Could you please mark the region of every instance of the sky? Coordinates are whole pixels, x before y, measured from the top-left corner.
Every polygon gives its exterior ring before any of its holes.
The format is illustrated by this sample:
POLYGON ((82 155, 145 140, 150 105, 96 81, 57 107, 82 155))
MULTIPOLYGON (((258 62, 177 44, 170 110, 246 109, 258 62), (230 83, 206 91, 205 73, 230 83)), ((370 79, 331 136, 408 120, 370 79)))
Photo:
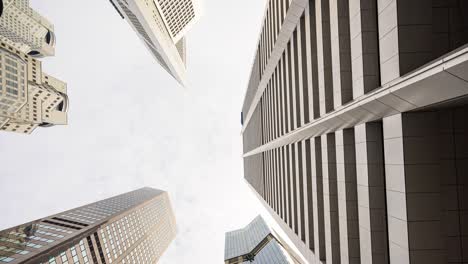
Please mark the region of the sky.
POLYGON ((67 82, 70 101, 69 125, 35 129, 32 135, 0 133, 0 230, 146 186, 168 191, 177 219, 178 235, 159 263, 222 263, 224 254, 224 232, 244 227, 260 213, 273 227, 278 229, 243 179, 240 113, 264 12, 265 0, 203 0, 204 16, 188 34, 188 85, 184 89, 158 65, 131 28, 116 12, 108 0, 46 0, 31 0, 31 6, 55 24, 57 43, 55 57, 42 59, 44 72, 67 82))

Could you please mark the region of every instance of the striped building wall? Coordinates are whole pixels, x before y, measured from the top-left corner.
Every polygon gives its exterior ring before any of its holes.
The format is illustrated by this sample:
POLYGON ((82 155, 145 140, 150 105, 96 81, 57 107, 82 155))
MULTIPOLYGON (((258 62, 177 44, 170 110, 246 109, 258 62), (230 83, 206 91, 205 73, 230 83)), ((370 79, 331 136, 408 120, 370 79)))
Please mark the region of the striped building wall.
POLYGON ((468 100, 468 4, 462 0, 268 0, 242 111, 245 179, 304 256, 311 263, 468 263, 468 191, 466 186, 468 175, 468 100))

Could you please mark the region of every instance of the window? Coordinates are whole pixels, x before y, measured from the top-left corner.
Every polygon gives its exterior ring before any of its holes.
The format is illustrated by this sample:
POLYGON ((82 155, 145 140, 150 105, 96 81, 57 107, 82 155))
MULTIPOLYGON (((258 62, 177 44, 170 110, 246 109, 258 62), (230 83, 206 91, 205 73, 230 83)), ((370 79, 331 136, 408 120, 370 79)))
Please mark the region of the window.
POLYGON ((0 262, 8 263, 13 261, 14 259, 15 258, 7 257, 0 257, 0 262))

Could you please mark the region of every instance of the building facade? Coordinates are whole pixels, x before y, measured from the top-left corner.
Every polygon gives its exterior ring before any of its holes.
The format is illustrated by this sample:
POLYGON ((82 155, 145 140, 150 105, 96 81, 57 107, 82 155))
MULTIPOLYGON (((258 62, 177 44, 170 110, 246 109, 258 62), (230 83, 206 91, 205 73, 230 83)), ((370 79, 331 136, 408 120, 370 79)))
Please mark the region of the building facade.
POLYGON ((242 111, 245 179, 276 220, 310 263, 468 263, 467 231, 468 125, 466 118, 468 111, 468 6, 465 1, 371 0, 268 0, 267 6, 242 111))
POLYGON ((64 264, 78 263, 82 264, 137 263, 156 263, 176 235, 176 223, 167 192, 149 188, 143 188, 41 219, 2 231, 0 231, 0 263, 41 263, 64 264))
POLYGON ((200 5, 197 0, 110 0, 113 5, 122 18, 126 19, 131 26, 144 43, 157 62, 182 85, 186 85, 186 41, 184 36, 187 32, 199 18, 201 14, 200 5))
POLYGON ((29 0, 3 0, 3 12, 0 17, 0 39, 22 52, 34 57, 38 57, 53 56, 55 52, 55 37, 53 25, 45 18, 39 14, 30 7, 29 0))
POLYGON ((226 233, 225 240, 225 263, 228 264, 246 263, 263 264, 291 264, 302 263, 300 260, 292 251, 267 225, 261 216, 258 216, 244 228, 226 233))
POLYGON ((4 0, 3 5, 3 12, 0 18, 0 130, 30 134, 36 127, 49 127, 55 125, 67 125, 67 116, 68 106, 67 87, 65 83, 43 72, 41 62, 37 58, 55 55, 55 37, 52 24, 29 7, 29 0, 4 0))
POLYGON ((0 130, 20 133, 31 134, 38 127, 47 127, 55 125, 67 125, 67 120, 68 103, 67 88, 65 83, 43 72, 41 62, 7 44, 7 43, 0 40, 0 130))

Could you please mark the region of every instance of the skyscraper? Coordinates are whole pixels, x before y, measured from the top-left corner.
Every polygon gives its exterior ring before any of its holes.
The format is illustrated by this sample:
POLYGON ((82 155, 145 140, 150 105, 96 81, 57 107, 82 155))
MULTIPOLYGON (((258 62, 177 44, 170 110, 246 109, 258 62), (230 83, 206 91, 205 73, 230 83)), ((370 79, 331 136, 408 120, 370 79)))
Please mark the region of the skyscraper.
POLYGON ((55 125, 63 125, 67 124, 68 99, 67 94, 67 88, 65 83, 43 72, 41 62, 23 53, 11 46, 0 40, 0 130, 30 134, 36 127, 47 127, 55 125))
POLYGON ((225 255, 224 259, 226 264, 248 263, 261 264, 291 264, 302 263, 300 260, 284 242, 280 240, 278 235, 273 232, 267 225, 261 216, 258 216, 244 228, 226 233, 225 242, 225 255))
POLYGON ((42 63, 35 58, 51 56, 55 53, 55 37, 52 24, 29 7, 29 0, 4 0, 3 5, 3 12, 0 18, 0 130, 29 134, 37 127, 49 127, 55 125, 67 125, 68 100, 66 83, 42 72, 42 63))
POLYGON ((467 205, 468 123, 466 117, 468 113, 468 7, 464 1, 370 0, 337 1, 319 0, 269 0, 267 6, 242 111, 245 179, 265 206, 310 263, 468 263, 467 230, 467 205))
POLYGON ((139 36, 158 63, 181 84, 185 86, 186 78, 186 45, 185 34, 200 17, 200 7, 197 0, 110 0, 113 5, 122 18, 126 19, 139 36))
POLYGON ((83 264, 92 263, 96 264, 117 263, 156 263, 176 235, 175 217, 171 208, 169 198, 166 192, 150 188, 143 188, 41 219, 5 230, 0 232, 0 263, 51 263, 55 264, 78 263, 83 264))

